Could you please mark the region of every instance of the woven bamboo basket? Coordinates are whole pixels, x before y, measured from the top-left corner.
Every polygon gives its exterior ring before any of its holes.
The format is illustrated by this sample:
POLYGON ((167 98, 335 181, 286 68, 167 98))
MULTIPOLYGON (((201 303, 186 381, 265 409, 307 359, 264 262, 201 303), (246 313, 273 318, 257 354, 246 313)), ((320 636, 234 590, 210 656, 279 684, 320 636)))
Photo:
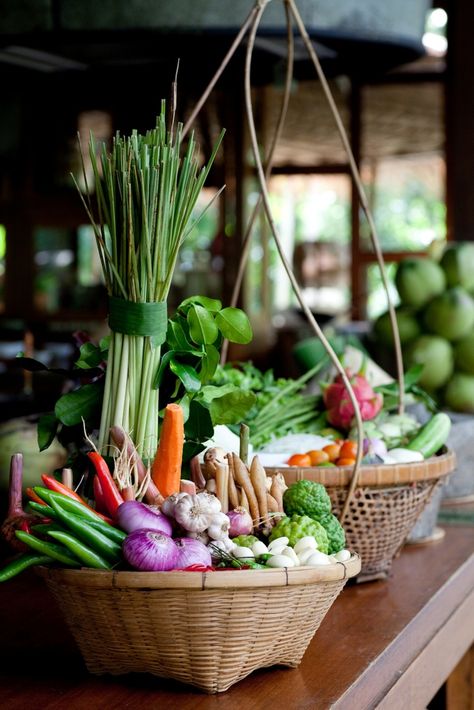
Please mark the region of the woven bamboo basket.
POLYGON ((282 569, 227 571, 204 573, 178 571, 155 573, 145 572, 78 570, 40 568, 39 572, 52 592, 81 651, 88 669, 92 674, 145 672, 191 684, 209 693, 223 692, 258 668, 276 665, 296 667, 328 610, 349 578, 360 571, 360 558, 354 554, 347 562, 317 568, 305 567, 282 569))
MULTIPOLYGON (((358 582, 387 577, 394 558, 400 550, 418 518, 445 477, 455 469, 456 461, 454 453, 446 450, 439 455, 418 463, 385 465, 365 465, 361 467, 353 494, 343 524, 346 534, 346 546, 360 555, 362 562, 361 572, 357 578, 358 582)), ((320 482, 326 487, 332 502, 334 514, 339 517, 348 494, 348 489, 353 473, 353 466, 346 467, 266 468, 268 475, 279 471, 283 474, 288 485, 302 479, 320 482)))

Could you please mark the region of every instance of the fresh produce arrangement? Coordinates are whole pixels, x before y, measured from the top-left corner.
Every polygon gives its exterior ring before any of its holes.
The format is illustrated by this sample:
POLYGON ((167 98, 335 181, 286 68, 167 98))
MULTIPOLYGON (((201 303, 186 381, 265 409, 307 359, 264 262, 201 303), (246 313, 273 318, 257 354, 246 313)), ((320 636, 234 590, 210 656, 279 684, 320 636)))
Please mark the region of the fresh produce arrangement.
MULTIPOLYGON (((160 442, 152 466, 146 469, 137 451, 126 437, 122 437, 122 450, 112 473, 103 457, 95 450, 87 454, 94 472, 93 499, 87 500, 69 486, 70 473, 66 468, 63 473, 64 482, 44 473, 41 477, 42 484, 26 490, 29 510, 25 512, 22 507, 22 455, 12 456, 10 476, 10 506, 7 520, 2 528, 3 537, 20 554, 0 570, 0 581, 6 581, 25 569, 35 565, 54 564, 70 568, 121 569, 163 572, 173 570, 203 571, 325 565, 347 561, 352 555, 344 549, 345 537, 343 529, 331 512, 331 502, 323 485, 302 480, 288 488, 281 474, 267 475, 256 455, 248 468, 239 456, 211 449, 206 452, 204 465, 193 471, 193 480, 181 480, 181 459, 184 436, 184 420, 179 405, 171 404, 166 409, 160 442), (142 502, 146 494, 153 504, 142 502)), ((114 439, 121 439, 114 430, 114 439)))
MULTIPOLYGON (((398 264, 395 280, 401 303, 397 308, 397 318, 405 363, 409 366, 422 365, 418 384, 434 397, 439 405, 454 411, 474 413, 474 277, 474 244, 460 242, 446 247, 439 261, 426 257, 407 257, 398 264)), ((374 349, 383 361, 393 344, 393 338, 388 313, 384 313, 374 322, 373 329, 375 340, 374 349)))

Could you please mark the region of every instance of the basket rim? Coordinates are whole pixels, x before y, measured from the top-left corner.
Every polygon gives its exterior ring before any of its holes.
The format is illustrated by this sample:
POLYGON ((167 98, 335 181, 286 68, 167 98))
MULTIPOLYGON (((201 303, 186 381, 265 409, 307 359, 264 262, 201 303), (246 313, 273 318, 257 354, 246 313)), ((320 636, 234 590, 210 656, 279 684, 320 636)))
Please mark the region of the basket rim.
MULTIPOLYGON (((356 487, 364 487, 368 486, 385 487, 394 484, 404 484, 441 478, 452 472, 456 467, 456 454, 451 450, 443 446, 442 453, 419 462, 400 464, 373 464, 363 465, 360 469, 356 487)), ((353 474, 353 465, 348 466, 322 467, 264 467, 268 475, 279 473, 283 474, 286 479, 292 479, 291 482, 307 479, 321 483, 326 487, 345 487, 349 485, 353 474)))
POLYGON ((361 558, 354 552, 348 561, 315 567, 303 566, 288 568, 270 568, 263 570, 224 570, 213 572, 188 572, 179 570, 163 572, 117 571, 110 570, 51 568, 43 566, 36 568, 37 573, 47 581, 73 586, 107 589, 115 588, 122 589, 160 590, 175 589, 205 591, 213 589, 246 589, 268 587, 281 587, 332 582, 348 579, 357 575, 361 568, 361 558))

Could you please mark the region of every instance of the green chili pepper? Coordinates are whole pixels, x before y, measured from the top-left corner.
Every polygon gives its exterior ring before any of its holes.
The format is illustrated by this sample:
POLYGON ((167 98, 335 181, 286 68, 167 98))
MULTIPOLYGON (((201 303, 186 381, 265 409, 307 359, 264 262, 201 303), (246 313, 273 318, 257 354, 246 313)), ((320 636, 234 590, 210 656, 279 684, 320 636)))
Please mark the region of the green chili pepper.
POLYGON ((111 565, 91 549, 78 540, 72 535, 68 533, 59 531, 52 531, 48 534, 62 543, 88 567, 103 569, 110 569, 111 565))
POLYGON ((92 527, 101 532, 115 542, 120 545, 121 545, 127 536, 127 534, 121 530, 112 526, 105 522, 101 521, 96 521, 89 518, 88 524, 92 527))
POLYGON ((41 505, 33 501, 29 501, 28 504, 29 508, 36 513, 40 513, 42 517, 51 518, 55 518, 56 516, 55 511, 50 506, 46 505, 41 505))
POLYGON ((94 511, 81 503, 62 494, 42 487, 34 487, 34 491, 47 503, 51 506, 53 501, 55 501, 61 505, 66 511, 73 513, 83 518, 105 522, 94 511))
POLYGON ((257 562, 258 562, 264 565, 268 559, 269 559, 273 556, 272 553, 263 553, 257 557, 257 562))
POLYGON ((90 526, 89 520, 67 512, 58 502, 52 499, 51 504, 57 515, 57 519, 72 532, 76 537, 98 553, 102 555, 114 563, 120 561, 122 554, 121 544, 119 545, 101 532, 90 526))
POLYGON ((43 555, 29 553, 21 556, 13 560, 0 570, 0 583, 9 580, 29 567, 36 565, 50 564, 53 561, 51 557, 43 555))
POLYGON ((54 560, 58 561, 68 566, 79 567, 80 565, 77 558, 71 555, 69 551, 60 545, 57 545, 51 542, 41 540, 33 535, 18 530, 14 532, 19 539, 33 549, 43 555, 47 555, 54 560))
POLYGON ((31 531, 35 533, 44 534, 42 535, 48 534, 50 530, 60 530, 65 531, 64 527, 59 525, 56 523, 49 523, 45 524, 39 523, 41 524, 31 525, 31 531))

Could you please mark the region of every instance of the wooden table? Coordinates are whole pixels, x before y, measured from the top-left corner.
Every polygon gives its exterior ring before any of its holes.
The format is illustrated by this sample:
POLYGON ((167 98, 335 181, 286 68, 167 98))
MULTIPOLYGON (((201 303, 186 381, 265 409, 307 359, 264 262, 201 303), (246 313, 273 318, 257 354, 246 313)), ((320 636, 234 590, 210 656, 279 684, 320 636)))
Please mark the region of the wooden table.
POLYGON ((470 710, 474 709, 473 654, 469 650, 474 641, 474 527, 448 526, 445 540, 432 545, 407 547, 394 564, 392 577, 387 581, 347 586, 330 611, 309 647, 299 669, 267 669, 256 672, 223 694, 210 696, 181 685, 151 676, 137 674, 123 677, 94 677, 87 674, 80 657, 47 591, 32 572, 0 587, 0 627, 2 655, 0 666, 0 709, 23 710, 28 707, 59 710, 124 708, 142 710, 149 708, 242 710, 275 708, 323 710, 330 708, 341 710, 364 710, 368 708, 422 710, 449 676, 448 697, 450 710, 470 710))

